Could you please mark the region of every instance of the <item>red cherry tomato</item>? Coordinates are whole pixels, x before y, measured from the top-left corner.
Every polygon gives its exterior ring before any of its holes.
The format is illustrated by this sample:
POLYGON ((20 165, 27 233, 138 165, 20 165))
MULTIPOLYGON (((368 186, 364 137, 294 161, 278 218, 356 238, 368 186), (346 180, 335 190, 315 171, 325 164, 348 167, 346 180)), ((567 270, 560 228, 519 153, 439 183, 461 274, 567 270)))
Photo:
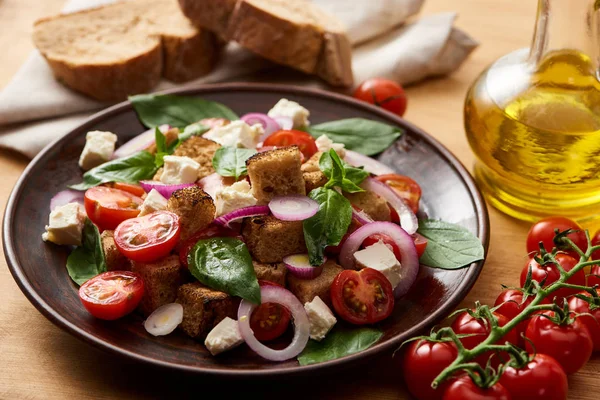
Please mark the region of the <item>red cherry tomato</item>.
MULTIPOLYGON (((571 297, 569 300, 569 309, 573 311, 574 313, 579 314, 578 319, 588 330, 594 344, 594 350, 596 351, 600 350, 600 308, 590 309, 590 303, 576 297, 571 297)), ((590 293, 584 291, 580 293, 587 297, 592 297, 590 293)), ((596 289, 596 291, 600 296, 600 289, 596 289)))
POLYGON ((215 237, 234 237, 243 240, 242 236, 238 233, 228 228, 217 225, 209 225, 208 227, 195 233, 194 235, 183 242, 179 248, 179 256, 181 264, 188 267, 188 254, 197 243, 198 241, 215 237))
POLYGON ((307 132, 296 130, 280 130, 273 133, 264 140, 263 145, 266 147, 272 146, 281 147, 297 145, 305 158, 308 159, 318 151, 314 138, 307 132))
MULTIPOLYGON (((532 279, 540 283, 545 278, 544 286, 548 286, 556 281, 560 278, 560 273, 553 263, 548 263, 544 265, 540 265, 532 256, 521 271, 520 280, 521 287, 525 284, 526 278, 528 271, 530 265, 532 269, 532 279)), ((577 260, 566 254, 558 253, 556 257, 557 262, 567 271, 569 271, 577 264, 577 260)), ((569 279, 568 282, 575 285, 585 285, 586 279, 584 271, 580 270, 569 279)), ((556 291, 550 295, 553 297, 563 298, 574 294, 579 291, 575 289, 564 288, 556 291)))
POLYGON ((174 213, 167 211, 156 211, 156 212, 140 217, 129 219, 123 222, 116 228, 114 233, 115 243, 121 253, 132 260, 139 262, 152 262, 168 255, 178 242, 180 234, 180 228, 179 217, 174 213))
POLYGON ((139 197, 131 193, 118 189, 102 186, 98 186, 89 189, 85 192, 84 199, 84 204, 88 218, 102 230, 113 230, 124 220, 136 217, 139 213, 143 200, 139 197))
POLYGON ((445 381, 436 389, 431 388, 431 384, 438 375, 456 359, 457 355, 457 349, 453 342, 432 342, 424 339, 413 341, 404 353, 403 362, 403 373, 406 384, 411 394, 418 399, 438 400, 442 399, 444 392, 451 382, 450 380, 445 381))
POLYGON ((144 293, 144 283, 140 275, 136 273, 128 271, 109 271, 101 274, 89 280, 82 285, 79 290, 79 296, 82 303, 89 313, 97 318, 105 320, 114 320, 122 317, 132 312, 139 305, 144 293))
MULTIPOLYGON (((594 246, 600 245, 600 230, 595 233, 595 234, 591 239, 591 244, 594 246)), ((593 252, 591 258, 593 260, 600 260, 600 250, 597 250, 593 252)))
POLYGON ((392 238, 384 234, 374 234, 363 241, 362 246, 364 248, 371 246, 381 241, 393 252, 397 260, 401 262, 401 253, 399 248, 396 244, 392 238))
POLYGON ((446 390, 443 397, 443 400, 511 400, 511 396, 509 392, 502 384, 498 383, 495 384, 489 388, 485 389, 478 387, 469 376, 463 376, 451 384, 446 390))
MULTIPOLYGON (((575 222, 567 218, 561 217, 548 217, 539 221, 532 226, 527 236, 527 253, 539 252, 539 242, 542 242, 546 250, 550 253, 555 246, 554 241, 555 233, 555 229, 559 229, 559 231, 564 231, 568 229, 578 230, 578 232, 571 233, 567 237, 571 240, 584 252, 587 250, 587 240, 581 227, 575 222)), ((571 250, 567 252, 575 258, 579 258, 576 252, 571 250)))
MULTIPOLYGON (((281 336, 288 328, 291 318, 291 312, 285 307, 276 303, 265 303, 258 306, 253 312, 250 319, 250 326, 256 338, 260 341, 268 341, 273 340, 281 336)), ((273 282, 265 280, 259 280, 259 286, 282 286, 273 282)))
POLYGON ((394 306, 394 299, 392 287, 388 279, 380 272, 371 268, 364 268, 359 271, 349 270, 345 270, 339 273, 335 278, 331 286, 330 290, 333 307, 338 315, 343 319, 348 322, 359 325, 376 323, 386 318, 392 313, 394 306))
POLYGON ((587 286, 589 286, 600 285, 600 266, 593 266, 591 269, 590 275, 587 276, 587 286))
POLYGON ((518 369, 509 365, 502 375, 499 382, 503 386, 510 392, 513 400, 567 400, 568 384, 567 376, 558 362, 553 358, 547 355, 538 353, 523 367, 518 369))
POLYGON ((403 88, 395 82, 387 79, 379 78, 373 78, 365 81, 355 90, 353 97, 355 98, 383 108, 399 116, 403 116, 406 110, 407 104, 407 99, 403 88))
POLYGON ((140 197, 140 198, 146 193, 142 187, 138 185, 118 182, 112 182, 114 183, 110 183, 103 185, 105 186, 125 191, 135 195, 136 196, 140 197))
MULTIPOLYGON (((535 296, 528 296, 524 301, 523 298, 524 295, 522 291, 515 289, 506 289, 501 292, 495 301, 494 306, 497 307, 496 312, 503 315, 508 318, 509 321, 513 319, 525 308, 532 302, 535 296)), ((528 318, 516 326, 516 332, 520 343, 523 345, 522 334, 524 334, 529 322, 528 318)), ((542 301, 543 304, 548 301, 542 301)))
POLYGON ((392 188, 405 202, 410 207, 414 213, 418 212, 419 203, 422 193, 420 186, 414 180, 407 176, 396 174, 386 174, 375 177, 377 180, 386 184, 392 188))
POLYGON ((414 239, 417 252, 419 258, 423 255, 426 249, 428 243, 428 239, 427 239, 418 233, 416 233, 412 235, 414 239))
MULTIPOLYGON (((451 326, 455 333, 460 334, 474 334, 474 336, 465 337, 460 339, 466 349, 471 349, 475 347, 485 340, 489 336, 490 328, 489 323, 483 318, 477 318, 472 316, 467 312, 462 312, 456 317, 451 326)), ((499 341, 499 343, 509 342, 518 346, 518 338, 516 330, 512 330, 499 341)), ((493 353, 488 352, 481 355, 474 360, 484 367, 493 353)), ((499 326, 504 326, 510 321, 509 318, 496 312, 491 313, 497 318, 499 326)), ((509 358, 501 354, 495 354, 492 360, 494 366, 505 360, 509 358)))
MULTIPOLYGON (((526 336, 530 341, 526 341, 526 348, 528 352, 548 355, 554 358, 563 368, 567 375, 571 374, 579 370, 590 359, 593 349, 593 341, 587 328, 579 318, 575 317, 572 323, 560 325, 543 316, 537 315, 532 318, 526 330, 526 336)), ((555 315, 555 311, 546 311, 541 314, 552 317, 555 315)))

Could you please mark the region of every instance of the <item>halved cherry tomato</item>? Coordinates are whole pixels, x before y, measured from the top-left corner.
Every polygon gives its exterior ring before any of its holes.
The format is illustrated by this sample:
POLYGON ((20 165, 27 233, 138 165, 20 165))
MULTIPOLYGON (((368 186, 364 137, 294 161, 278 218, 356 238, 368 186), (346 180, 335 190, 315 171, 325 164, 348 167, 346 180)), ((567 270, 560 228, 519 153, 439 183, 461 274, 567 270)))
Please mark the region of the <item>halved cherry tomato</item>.
POLYGON ((373 78, 365 81, 355 90, 353 97, 355 98, 383 108, 399 116, 403 116, 406 110, 407 104, 407 99, 403 88, 397 83, 388 79, 378 78, 373 78))
POLYGON ((115 243, 121 253, 132 260, 139 262, 151 262, 159 259, 169 254, 178 242, 180 234, 180 228, 179 217, 174 213, 167 211, 156 211, 156 212, 140 217, 129 219, 123 222, 116 228, 114 233, 115 243))
POLYGON ((537 353, 523 368, 516 368, 510 365, 505 369, 499 381, 512 395, 512 400, 567 400, 568 384, 567 377, 563 369, 555 359, 547 355, 537 353))
POLYGON ((391 250, 398 261, 401 261, 401 253, 399 248, 396 244, 392 238, 384 234, 374 234, 363 241, 362 246, 364 248, 368 247, 377 243, 381 241, 391 250))
POLYGON ((139 197, 131 193, 118 189, 102 186, 98 186, 89 189, 85 192, 84 199, 84 204, 88 218, 102 230, 110 230, 114 229, 122 222, 128 219, 136 217, 139 213, 143 200, 139 197))
POLYGON ((275 132, 266 138, 263 143, 264 147, 271 146, 284 147, 286 146, 297 145, 306 159, 308 159, 318 151, 314 138, 307 132, 296 130, 280 130, 275 132))
MULTIPOLYGON (((411 209, 414 213, 418 212, 419 203, 422 193, 420 186, 414 180, 407 176, 396 174, 388 174, 374 177, 379 181, 384 183, 391 187, 405 202, 411 209)), ((397 212, 395 217, 398 219, 397 212)))
POLYGON ((426 249, 429 240, 418 233, 415 233, 411 236, 413 236, 417 253, 419 258, 423 255, 426 249))
MULTIPOLYGON (((285 307, 276 303, 265 303, 258 306, 253 312, 250 318, 250 326, 256 338, 260 341, 268 341, 276 339, 286 331, 289 325, 291 318, 291 312, 285 307)), ((259 286, 281 286, 276 283, 266 280, 259 280, 259 286)))
MULTIPOLYGON (((569 309, 578 314, 579 314, 578 319, 587 327, 593 342, 595 351, 600 351, 600 308, 592 307, 595 309, 591 310, 590 303, 586 301, 576 297, 569 298, 569 309)), ((589 298, 593 296, 589 293, 583 290, 580 294, 589 298)), ((596 291, 600 296, 600 289, 596 289, 596 291)))
POLYGON ((144 293, 144 284, 143 280, 139 274, 128 271, 109 271, 96 276, 83 284, 79 290, 79 296, 82 303, 89 313, 97 318, 107 320, 114 320, 122 317, 132 312, 139 305, 144 293))
POLYGON ((114 183, 110 183, 103 185, 109 187, 110 187, 128 192, 135 195, 139 197, 141 197, 146 193, 142 187, 138 185, 118 182, 112 182, 114 183))
MULTIPOLYGON (((564 231, 571 229, 578 231, 570 234, 567 237, 571 240, 584 252, 587 250, 587 240, 581 226, 574 221, 564 217, 549 217, 541 220, 534 224, 530 229, 527 236, 527 253, 539 253, 539 243, 542 242, 546 250, 550 253, 555 246, 554 242, 555 230, 564 231)), ((579 258, 576 252, 572 250, 565 249, 572 257, 579 258)))
POLYGON ((451 384, 446 390, 443 397, 443 400, 511 400, 511 395, 507 389, 500 383, 496 383, 488 388, 482 388, 476 385, 468 375, 460 378, 451 384))
POLYGON ((359 271, 349 270, 344 270, 337 275, 332 284, 330 290, 333 307, 339 316, 346 321, 358 325, 376 323, 386 318, 392 313, 394 305, 394 300, 392 287, 388 279, 380 272, 371 268, 365 268, 359 271))
MULTIPOLYGON (((520 281, 522 287, 525 283, 529 267, 530 265, 532 269, 532 279, 540 283, 545 278, 544 286, 548 286, 558 280, 560 276, 560 272, 553 263, 549 262, 544 265, 540 265, 535 259, 534 257, 530 257, 528 262, 526 263, 521 272, 520 281)), ((561 265, 564 270, 568 272, 577 264, 577 260, 566 254, 560 253, 556 255, 556 261, 561 265)), ((580 270, 569 279, 568 283, 576 285, 585 285, 586 279, 584 271, 580 270)), ((556 291, 551 294, 552 297, 562 298, 578 293, 576 289, 563 288, 556 291)))
POLYGON ((217 225, 209 225, 208 227, 195 233, 193 236, 184 241, 179 248, 179 256, 181 264, 188 267, 188 254, 197 243, 198 241, 215 237, 234 237, 243 240, 240 234, 228 228, 217 225))

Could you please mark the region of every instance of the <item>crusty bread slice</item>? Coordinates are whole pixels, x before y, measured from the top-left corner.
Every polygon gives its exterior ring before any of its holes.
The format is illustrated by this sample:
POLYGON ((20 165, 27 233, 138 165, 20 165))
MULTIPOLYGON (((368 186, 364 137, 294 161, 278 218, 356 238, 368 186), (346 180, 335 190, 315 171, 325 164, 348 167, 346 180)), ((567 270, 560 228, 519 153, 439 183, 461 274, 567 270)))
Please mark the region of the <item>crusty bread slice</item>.
POLYGON ((323 12, 316 6, 304 0, 179 0, 182 11, 196 26, 212 30, 225 40, 234 40, 244 47, 274 62, 292 67, 309 74, 315 74, 334 86, 352 86, 353 76, 351 66, 351 46, 342 24, 335 18, 323 12))
POLYGON ((35 23, 33 37, 35 45, 48 62, 56 78, 76 90, 100 100, 123 100, 129 95, 146 92, 152 89, 162 76, 176 82, 186 81, 208 73, 212 68, 218 55, 219 43, 215 35, 208 31, 194 27, 182 13, 176 0, 130 0, 84 11, 41 19, 35 23))

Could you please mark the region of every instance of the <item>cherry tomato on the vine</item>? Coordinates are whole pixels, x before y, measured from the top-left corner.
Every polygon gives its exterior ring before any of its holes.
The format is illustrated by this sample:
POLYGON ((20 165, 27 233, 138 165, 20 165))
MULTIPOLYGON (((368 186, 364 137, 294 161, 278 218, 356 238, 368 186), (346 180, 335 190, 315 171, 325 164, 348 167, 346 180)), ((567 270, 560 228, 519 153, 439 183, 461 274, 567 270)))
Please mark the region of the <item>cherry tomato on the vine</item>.
POLYGON ((497 383, 488 388, 481 388, 476 385, 469 376, 463 376, 452 383, 446 390, 443 397, 443 400, 511 400, 511 396, 508 390, 501 384, 497 383))
MULTIPOLYGON (((527 253, 539 252, 539 242, 542 242, 546 250, 550 253, 555 246, 554 241, 555 233, 555 229, 559 229, 559 231, 565 231, 570 228, 579 232, 574 232, 566 236, 573 241, 584 253, 587 249, 587 240, 584 232, 579 224, 565 217, 549 217, 541 220, 534 224, 530 229, 527 236, 527 253)), ((569 250, 568 253, 574 257, 578 257, 576 252, 569 250)))
MULTIPOLYGON (((577 297, 571 297, 569 300, 569 309, 575 313, 580 314, 577 319, 586 326, 594 344, 594 350, 596 351, 600 350, 600 308, 591 307, 595 309, 592 310, 589 303, 577 297)), ((593 296, 584 290, 581 295, 591 298, 593 296)), ((596 291, 600 296, 600 287, 596 291)))
MULTIPOLYGON (((595 233, 595 235, 591 238, 591 242, 592 246, 600 245, 600 230, 595 233)), ((591 258, 593 260, 600 260, 600 250, 597 250, 593 252, 591 258)))
POLYGON ((587 276, 587 286, 590 286, 599 285, 600 288, 600 266, 593 266, 591 269, 590 273, 591 274, 587 276))
MULTIPOLYGON (((557 281, 560 277, 560 273, 556 266, 551 262, 542 265, 535 260, 532 256, 522 269, 520 277, 520 283, 522 287, 525 283, 529 267, 530 265, 532 269, 532 279, 540 283, 545 278, 544 286, 548 286, 557 281)), ((566 254, 560 253, 556 255, 556 260, 562 267, 567 272, 571 270, 578 263, 576 259, 566 254)), ((571 277, 568 281, 568 283, 576 285, 585 285, 586 279, 584 271, 580 270, 571 277)), ((580 290, 567 288, 562 288, 552 293, 551 297, 563 298, 577 293, 580 290)))
MULTIPOLYGON (((517 315, 533 301, 534 296, 528 296, 524 301, 523 298, 524 294, 521 290, 515 289, 505 289, 500 293, 493 306, 497 307, 496 312, 505 316, 510 320, 514 319, 517 315)), ((516 326, 516 332, 520 343, 523 344, 523 342, 521 334, 524 333, 530 320, 526 319, 516 326)))
POLYGON ((567 400, 568 384, 567 376, 560 364, 553 358, 545 354, 541 354, 537 353, 526 365, 518 369, 510 365, 506 368, 499 381, 511 394, 512 400, 567 400))
POLYGON ((383 108, 399 116, 403 116, 406 110, 407 104, 407 99, 403 88, 397 83, 391 80, 380 78, 373 78, 365 81, 358 86, 353 95, 354 98, 370 103, 383 108))

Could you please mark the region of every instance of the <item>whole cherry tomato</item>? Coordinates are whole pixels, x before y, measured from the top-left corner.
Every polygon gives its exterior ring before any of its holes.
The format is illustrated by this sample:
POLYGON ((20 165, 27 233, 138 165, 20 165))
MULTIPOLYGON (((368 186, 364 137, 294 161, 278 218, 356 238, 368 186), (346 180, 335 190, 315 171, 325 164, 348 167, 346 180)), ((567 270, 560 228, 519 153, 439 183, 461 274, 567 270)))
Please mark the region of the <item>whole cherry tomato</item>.
POLYGON ((97 318, 107 320, 114 320, 122 317, 132 312, 139 305, 144 293, 144 283, 142 278, 139 274, 128 271, 109 271, 96 276, 83 284, 79 289, 79 296, 82 303, 90 314, 97 318))
POLYGON ((587 276, 587 286, 591 286, 598 285, 600 286, 600 266, 593 266, 591 269, 590 275, 587 276))
MULTIPOLYGON (((548 262, 542 265, 536 261, 534 257, 531 257, 521 271, 520 280, 521 287, 525 284, 529 266, 532 268, 532 279, 540 283, 544 278, 545 280, 544 286, 548 286, 556 281, 560 278, 560 273, 556 266, 551 262, 548 262)), ((565 271, 569 271, 577 264, 577 260, 566 254, 560 253, 555 256, 557 261, 565 271)), ((584 271, 580 270, 568 280, 568 283, 576 285, 585 285, 586 279, 584 271)), ((563 288, 552 293, 551 296, 562 298, 572 295, 579 291, 575 289, 563 288)))
MULTIPOLYGON (((529 296, 524 300, 524 294, 522 290, 514 289, 505 289, 500 293, 495 302, 496 312, 506 317, 510 320, 514 319, 519 313, 531 303, 535 296, 529 296)), ((520 343, 523 344, 522 337, 526 329, 530 319, 526 319, 517 325, 516 332, 520 343)))
POLYGON ((365 81, 357 87, 353 95, 354 98, 370 103, 383 108, 397 115, 403 116, 407 107, 407 99, 403 88, 397 83, 388 79, 378 78, 373 78, 365 81))
POLYGON ((463 376, 451 384, 446 390, 443 397, 443 400, 511 400, 511 396, 508 390, 501 384, 497 383, 488 388, 481 388, 476 385, 469 376, 463 376))
POLYGON ((438 375, 456 359, 457 355, 457 349, 453 342, 436 342, 423 339, 413 341, 406 350, 403 357, 403 373, 406 384, 411 394, 418 399, 423 399, 438 400, 442 399, 445 389, 451 384, 450 380, 444 382, 436 389, 431 388, 431 384, 438 375))
MULTIPOLYGON (((592 246, 600 245, 600 230, 595 233, 595 235, 591 238, 591 242, 592 246)), ((591 258, 593 260, 600 260, 600 250, 597 250, 593 252, 591 258)))
POLYGON ((566 374, 571 374, 578 371, 590 359, 593 349, 593 342, 590 334, 587 328, 579 318, 570 315, 569 320, 559 324, 547 317, 555 318, 555 311, 545 311, 541 315, 537 315, 532 318, 526 330, 526 337, 530 340, 525 343, 527 351, 551 356, 562 366, 566 374))
MULTIPOLYGON (((546 250, 550 253, 555 246, 554 241, 555 233, 555 229, 562 231, 569 229, 577 230, 578 232, 571 233, 567 237, 571 240, 584 252, 587 250, 587 240, 581 226, 575 222, 565 217, 548 217, 539 221, 532 226, 527 236, 527 253, 537 253, 539 250, 539 243, 542 242, 546 250)), ((561 249, 567 251, 571 256, 578 258, 577 253, 572 250, 566 249, 561 249)))
POLYGON ((513 400, 567 400, 568 384, 567 376, 560 364, 553 358, 545 354, 534 354, 534 357, 521 368, 517 368, 509 364, 502 375, 499 382, 510 392, 513 400))
MULTIPOLYGON (((600 304, 592 306, 586 301, 576 297, 571 297, 569 300, 569 309, 577 314, 582 314, 578 316, 578 320, 586 326, 594 344, 594 350, 596 351, 600 350, 600 304)), ((584 290, 581 294, 591 299, 592 295, 584 290)), ((600 288, 595 290, 600 296, 600 288)))

